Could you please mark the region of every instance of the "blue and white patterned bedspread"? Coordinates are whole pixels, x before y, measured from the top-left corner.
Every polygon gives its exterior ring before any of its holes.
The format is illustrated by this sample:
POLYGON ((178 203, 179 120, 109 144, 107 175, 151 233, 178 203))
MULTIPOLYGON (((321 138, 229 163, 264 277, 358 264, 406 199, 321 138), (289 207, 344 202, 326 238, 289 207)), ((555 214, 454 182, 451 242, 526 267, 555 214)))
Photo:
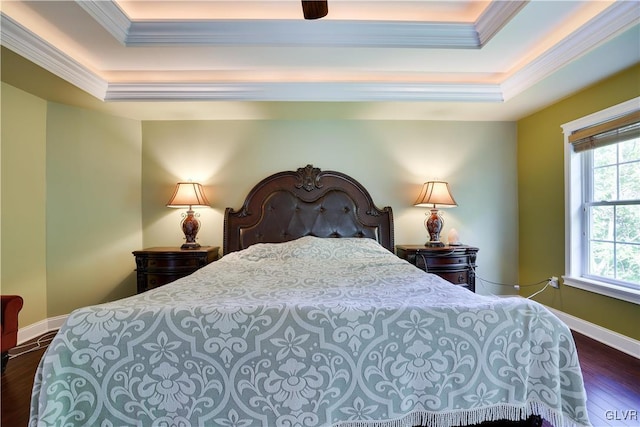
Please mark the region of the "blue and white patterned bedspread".
POLYGON ((570 330, 541 305, 522 298, 493 298, 480 296, 423 272, 368 239, 322 239, 306 237, 289 243, 256 245, 229 255, 185 278, 156 289, 120 301, 74 310, 50 345, 38 368, 32 396, 30 426, 154 426, 391 426, 471 424, 494 419, 518 419, 537 413, 556 425, 589 425, 582 376, 570 330))

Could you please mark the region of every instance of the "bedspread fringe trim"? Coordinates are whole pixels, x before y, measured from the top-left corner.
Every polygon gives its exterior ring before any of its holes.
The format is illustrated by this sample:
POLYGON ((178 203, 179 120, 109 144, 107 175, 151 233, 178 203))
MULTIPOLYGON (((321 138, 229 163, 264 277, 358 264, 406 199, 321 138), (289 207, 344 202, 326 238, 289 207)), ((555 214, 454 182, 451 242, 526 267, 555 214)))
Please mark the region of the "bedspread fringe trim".
POLYGON ((538 415, 556 427, 587 427, 559 414, 556 410, 551 409, 547 406, 538 402, 530 402, 524 406, 505 405, 507 404, 467 410, 454 411, 443 413, 439 412, 415 411, 399 419, 382 421, 354 421, 340 422, 333 425, 335 427, 411 427, 418 426, 441 427, 476 425, 488 421, 507 420, 514 421, 523 420, 533 415, 538 415))

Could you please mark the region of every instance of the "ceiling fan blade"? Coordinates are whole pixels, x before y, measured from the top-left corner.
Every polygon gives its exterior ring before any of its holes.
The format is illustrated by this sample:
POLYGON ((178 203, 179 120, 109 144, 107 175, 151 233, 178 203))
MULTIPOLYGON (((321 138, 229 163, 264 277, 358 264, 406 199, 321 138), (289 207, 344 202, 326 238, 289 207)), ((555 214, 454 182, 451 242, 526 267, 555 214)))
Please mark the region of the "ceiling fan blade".
POLYGON ((322 18, 327 15, 328 11, 328 0, 302 0, 302 6, 304 18, 309 20, 322 18))

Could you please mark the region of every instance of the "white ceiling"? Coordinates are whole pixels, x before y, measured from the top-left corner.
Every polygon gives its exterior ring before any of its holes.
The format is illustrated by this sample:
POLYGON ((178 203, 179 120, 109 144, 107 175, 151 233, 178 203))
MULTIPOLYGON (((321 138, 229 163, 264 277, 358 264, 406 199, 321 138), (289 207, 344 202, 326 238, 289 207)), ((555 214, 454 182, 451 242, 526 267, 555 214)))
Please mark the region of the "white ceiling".
POLYGON ((640 61, 640 2, 627 0, 436 1, 329 0, 329 14, 320 20, 304 21, 300 0, 264 1, 192 1, 116 0, 54 1, 11 0, 2 2, 1 45, 92 95, 106 109, 138 119, 262 118, 260 104, 277 102, 284 115, 298 113, 311 105, 316 114, 321 101, 335 114, 351 118, 462 120, 516 120, 640 61))

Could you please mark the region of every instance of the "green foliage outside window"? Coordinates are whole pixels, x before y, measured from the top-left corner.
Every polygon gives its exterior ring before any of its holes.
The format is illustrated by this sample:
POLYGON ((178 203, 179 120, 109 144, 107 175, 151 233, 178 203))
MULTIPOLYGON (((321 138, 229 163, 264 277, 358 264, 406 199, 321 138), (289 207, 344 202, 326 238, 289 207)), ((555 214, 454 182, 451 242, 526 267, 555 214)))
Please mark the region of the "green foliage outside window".
POLYGON ((588 209, 590 229, 589 250, 589 275, 630 283, 640 287, 640 139, 634 139, 595 149, 589 152, 592 157, 592 196, 588 203, 588 209))

